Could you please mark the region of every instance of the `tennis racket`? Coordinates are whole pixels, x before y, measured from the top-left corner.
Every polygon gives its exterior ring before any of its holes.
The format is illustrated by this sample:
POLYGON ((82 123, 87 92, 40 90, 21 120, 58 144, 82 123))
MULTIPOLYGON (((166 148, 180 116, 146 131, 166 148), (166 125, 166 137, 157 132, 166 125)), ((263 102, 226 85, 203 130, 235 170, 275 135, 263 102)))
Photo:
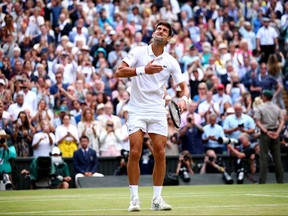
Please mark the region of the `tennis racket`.
POLYGON ((181 115, 180 110, 178 106, 175 102, 171 100, 168 105, 170 115, 174 125, 176 128, 180 128, 181 120, 181 115))

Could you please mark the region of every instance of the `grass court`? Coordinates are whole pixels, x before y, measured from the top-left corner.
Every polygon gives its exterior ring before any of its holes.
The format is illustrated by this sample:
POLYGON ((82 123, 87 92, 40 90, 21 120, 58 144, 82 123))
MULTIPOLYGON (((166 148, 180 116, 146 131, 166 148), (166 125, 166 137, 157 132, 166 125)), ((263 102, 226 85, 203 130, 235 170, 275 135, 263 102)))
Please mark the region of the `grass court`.
POLYGON ((38 190, 32 191, 28 190, 16 191, 0 191, 0 215, 288 215, 288 184, 267 184, 265 185, 223 185, 180 186, 164 187, 162 195, 166 202, 172 205, 173 209, 172 211, 159 212, 151 211, 150 208, 153 191, 152 187, 139 187, 139 193, 141 204, 141 212, 127 212, 129 201, 129 189, 125 187, 117 188, 72 189, 66 190, 38 190))

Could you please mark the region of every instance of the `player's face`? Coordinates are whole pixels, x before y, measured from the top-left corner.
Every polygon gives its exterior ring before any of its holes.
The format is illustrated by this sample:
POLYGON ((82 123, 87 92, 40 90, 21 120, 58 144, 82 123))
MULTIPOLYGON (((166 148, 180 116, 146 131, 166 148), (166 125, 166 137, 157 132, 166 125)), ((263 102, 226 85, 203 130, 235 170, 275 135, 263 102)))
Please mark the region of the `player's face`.
POLYGON ((154 40, 161 42, 166 43, 170 40, 171 36, 170 38, 169 33, 170 29, 163 25, 159 25, 154 32, 153 35, 154 40))

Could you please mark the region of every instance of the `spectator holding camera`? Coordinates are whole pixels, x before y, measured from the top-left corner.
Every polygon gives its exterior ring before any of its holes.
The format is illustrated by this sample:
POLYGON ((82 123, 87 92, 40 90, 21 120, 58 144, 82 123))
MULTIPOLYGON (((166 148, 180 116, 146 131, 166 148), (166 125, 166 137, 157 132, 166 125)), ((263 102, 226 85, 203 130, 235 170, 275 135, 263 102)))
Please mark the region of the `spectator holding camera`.
POLYGON ((252 135, 255 131, 255 126, 256 128, 255 122, 252 117, 251 117, 248 115, 243 113, 243 109, 241 104, 240 103, 236 103, 234 106, 234 109, 235 113, 230 115, 225 118, 224 122, 223 127, 225 134, 227 134, 229 138, 233 138, 237 139, 241 133, 247 133, 250 135, 252 135))
POLYGON ((233 180, 226 170, 225 164, 222 163, 221 159, 217 159, 217 156, 214 150, 211 149, 207 151, 204 158, 204 162, 201 168, 200 173, 200 174, 213 173, 221 173, 223 174, 223 178, 226 184, 233 184, 233 180))
POLYGON ((205 125, 203 128, 202 140, 204 144, 205 150, 205 152, 210 149, 214 150, 217 154, 222 154, 223 152, 223 144, 221 144, 218 142, 218 138, 220 137, 224 137, 224 131, 222 127, 220 125, 216 124, 217 119, 217 115, 213 114, 210 114, 208 118, 209 122, 209 124, 205 125))
POLYGON ((263 185, 266 181, 267 171, 268 166, 269 150, 270 150, 275 166, 275 172, 277 183, 283 183, 284 181, 283 170, 281 162, 280 141, 280 133, 283 128, 284 124, 284 118, 280 108, 276 105, 272 103, 273 93, 269 90, 264 90, 262 93, 262 98, 265 103, 258 107, 255 111, 254 117, 257 125, 260 128, 261 132, 259 139, 260 139, 260 170, 259 183, 263 185))
POLYGON ((240 173, 244 171, 245 173, 249 172, 253 175, 256 171, 255 158, 255 154, 257 150, 258 146, 252 147, 250 143, 250 135, 247 133, 241 133, 239 137, 239 142, 241 143, 235 143, 238 144, 242 145, 241 151, 240 151, 234 147, 233 143, 229 142, 227 145, 227 149, 230 151, 231 155, 237 158, 235 162, 235 170, 238 176, 238 183, 241 183, 241 178, 240 173))
POLYGON ((180 129, 180 138, 182 142, 182 150, 185 151, 185 150, 189 152, 191 154, 204 154, 204 146, 201 138, 204 131, 202 127, 195 122, 193 114, 188 114, 187 119, 187 123, 184 127, 180 129))
POLYGON ((119 164, 116 168, 114 172, 114 175, 128 175, 127 170, 127 166, 129 155, 129 151, 127 151, 123 149, 121 151, 121 156, 117 157, 118 161, 119 159, 119 164))
POLYGON ((100 146, 100 152, 101 156, 120 156, 120 151, 122 148, 121 142, 122 142, 121 128, 116 129, 112 120, 108 120, 107 119, 105 128, 100 132, 99 140, 100 146))
POLYGON ((8 134, 7 135, 4 129, 0 130, 0 180, 2 180, 4 184, 5 182, 6 189, 10 188, 12 187, 12 183, 10 183, 12 178, 12 174, 11 176, 12 171, 11 160, 12 159, 16 158, 16 151, 14 146, 8 147, 7 144, 6 140, 10 137, 8 134), (9 181, 9 185, 7 184, 9 181))
POLYGON ((192 156, 189 152, 190 151, 185 150, 184 152, 183 150, 179 156, 178 163, 176 171, 176 174, 179 175, 184 182, 189 182, 190 180, 190 175, 188 174, 194 174, 192 167, 193 163, 192 156))

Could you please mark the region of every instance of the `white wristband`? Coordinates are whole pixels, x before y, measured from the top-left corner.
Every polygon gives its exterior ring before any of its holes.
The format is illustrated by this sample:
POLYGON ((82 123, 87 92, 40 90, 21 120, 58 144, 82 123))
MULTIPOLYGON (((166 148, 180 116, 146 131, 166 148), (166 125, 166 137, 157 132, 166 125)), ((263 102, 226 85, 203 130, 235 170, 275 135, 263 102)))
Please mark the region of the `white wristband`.
POLYGON ((137 67, 136 69, 136 73, 138 76, 141 75, 145 74, 145 67, 143 66, 141 67, 137 67))
POLYGON ((180 98, 186 102, 186 104, 188 104, 188 100, 187 96, 182 96, 182 98, 180 98))

